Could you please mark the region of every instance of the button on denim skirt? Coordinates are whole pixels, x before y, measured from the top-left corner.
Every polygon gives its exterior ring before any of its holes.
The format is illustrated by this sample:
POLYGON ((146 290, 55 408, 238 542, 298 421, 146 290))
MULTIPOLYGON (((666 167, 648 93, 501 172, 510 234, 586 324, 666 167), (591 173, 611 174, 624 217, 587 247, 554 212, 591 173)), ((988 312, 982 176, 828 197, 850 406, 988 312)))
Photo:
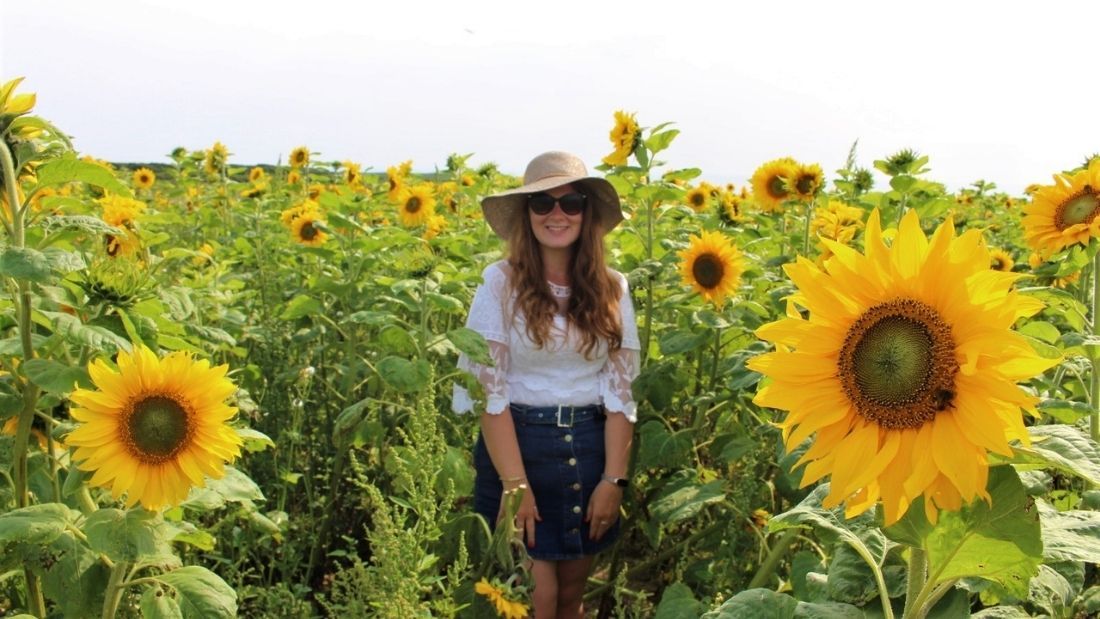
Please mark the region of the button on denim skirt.
MULTIPOLYGON (((599 552, 612 544, 619 535, 619 518, 598 542, 589 539, 589 523, 584 522, 590 496, 601 479, 605 460, 604 430, 606 417, 601 406, 563 407, 540 407, 512 404, 511 409, 519 447, 529 485, 534 495, 537 509, 542 519, 535 526, 535 545, 526 548, 533 559, 554 561, 576 559, 599 552)), ((474 454, 476 473, 474 507, 494 529, 502 495, 502 485, 485 446, 483 437, 479 435, 474 454)))

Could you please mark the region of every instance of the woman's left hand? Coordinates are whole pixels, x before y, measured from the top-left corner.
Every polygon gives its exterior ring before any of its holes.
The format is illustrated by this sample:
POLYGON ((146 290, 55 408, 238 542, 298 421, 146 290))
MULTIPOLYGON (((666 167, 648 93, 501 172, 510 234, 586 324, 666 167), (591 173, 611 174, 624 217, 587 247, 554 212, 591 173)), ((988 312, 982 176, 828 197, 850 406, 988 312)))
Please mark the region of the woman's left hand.
POLYGON ((599 540, 614 524, 619 517, 621 503, 623 496, 623 489, 616 485, 602 481, 594 489, 589 501, 585 522, 589 523, 589 536, 591 540, 599 540))

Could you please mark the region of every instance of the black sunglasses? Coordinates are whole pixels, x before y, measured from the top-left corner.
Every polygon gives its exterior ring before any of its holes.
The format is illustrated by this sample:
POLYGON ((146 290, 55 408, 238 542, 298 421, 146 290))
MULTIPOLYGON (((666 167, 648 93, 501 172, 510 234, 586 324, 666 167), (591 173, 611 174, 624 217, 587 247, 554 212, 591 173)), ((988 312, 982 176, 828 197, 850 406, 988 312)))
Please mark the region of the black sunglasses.
POLYGON ((533 212, 539 215, 547 215, 553 210, 555 203, 560 205, 561 211, 568 215, 577 215, 583 211, 587 203, 587 196, 581 193, 574 192, 556 198, 544 192, 527 195, 527 206, 533 212))

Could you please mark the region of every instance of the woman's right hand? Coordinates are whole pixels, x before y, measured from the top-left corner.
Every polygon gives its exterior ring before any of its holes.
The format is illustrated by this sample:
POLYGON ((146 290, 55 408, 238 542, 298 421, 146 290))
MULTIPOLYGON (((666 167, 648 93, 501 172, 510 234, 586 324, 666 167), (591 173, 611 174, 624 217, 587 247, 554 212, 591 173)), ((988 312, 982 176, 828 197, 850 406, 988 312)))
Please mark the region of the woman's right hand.
POLYGON ((534 495, 529 486, 525 482, 514 489, 510 489, 505 484, 505 492, 502 498, 497 520, 498 524, 503 516, 509 492, 522 488, 522 495, 520 504, 515 515, 515 525, 522 539, 525 539, 528 549, 535 546, 535 523, 542 520, 538 512, 534 495))

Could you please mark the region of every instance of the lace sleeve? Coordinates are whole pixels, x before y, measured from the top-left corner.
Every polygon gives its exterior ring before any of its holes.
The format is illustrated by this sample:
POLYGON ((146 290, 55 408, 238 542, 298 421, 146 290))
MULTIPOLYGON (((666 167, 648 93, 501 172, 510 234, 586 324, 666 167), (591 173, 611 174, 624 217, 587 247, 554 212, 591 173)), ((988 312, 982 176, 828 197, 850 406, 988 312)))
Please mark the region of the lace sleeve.
MULTIPOLYGON (((484 391, 486 399, 486 412, 495 415, 501 414, 510 402, 507 381, 507 375, 510 363, 509 350, 507 345, 499 342, 488 341, 489 350, 494 366, 487 366, 470 360, 466 354, 460 354, 457 368, 468 372, 477 378, 484 391)), ((452 411, 459 413, 470 412, 474 407, 474 400, 463 386, 456 382, 453 388, 452 411)))
MULTIPOLYGON (((489 366, 474 362, 464 354, 460 354, 457 364, 458 369, 466 371, 473 375, 483 388, 486 399, 486 411, 491 414, 501 414, 509 402, 507 379, 510 363, 508 336, 504 323, 501 303, 507 276, 498 264, 492 264, 482 272, 483 283, 476 290, 467 319, 466 326, 482 335, 487 341, 493 365, 489 366)), ((453 388, 452 411, 462 413, 473 410, 474 402, 467 390, 456 381, 453 388)))
POLYGON ((640 360, 640 354, 638 350, 630 348, 621 348, 609 355, 606 363, 599 373, 599 380, 601 399, 608 412, 620 412, 632 423, 636 423, 636 405, 633 399, 631 388, 632 382, 639 372, 640 360))

